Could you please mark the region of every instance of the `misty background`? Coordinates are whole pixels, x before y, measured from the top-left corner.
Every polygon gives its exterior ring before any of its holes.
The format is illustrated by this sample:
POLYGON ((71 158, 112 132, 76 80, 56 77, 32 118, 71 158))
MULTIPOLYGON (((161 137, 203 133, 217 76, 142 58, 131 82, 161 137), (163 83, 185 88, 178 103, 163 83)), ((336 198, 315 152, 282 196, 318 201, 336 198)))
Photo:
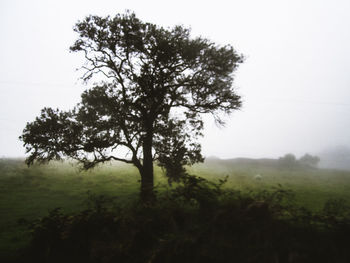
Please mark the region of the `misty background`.
POLYGON ((245 61, 235 73, 235 88, 243 100, 243 108, 226 117, 226 127, 218 128, 211 117, 206 117, 204 137, 201 141, 204 155, 225 158, 243 157, 256 158, 277 158, 287 153, 293 153, 298 157, 306 153, 315 154, 321 156, 321 166, 350 168, 350 101, 350 15, 350 0, 299 0, 293 1, 281 0, 179 1, 104 0, 96 1, 35 1, 1 0, 0 7, 0 157, 25 157, 25 151, 19 139, 26 122, 32 122, 44 106, 68 110, 80 101, 80 94, 88 87, 79 80, 81 72, 75 70, 83 65, 84 59, 81 55, 69 53, 69 48, 76 38, 73 28, 75 23, 90 14, 102 16, 123 13, 127 9, 134 11, 141 20, 168 27, 179 24, 192 28, 192 36, 203 36, 221 45, 230 44, 245 57, 245 61))

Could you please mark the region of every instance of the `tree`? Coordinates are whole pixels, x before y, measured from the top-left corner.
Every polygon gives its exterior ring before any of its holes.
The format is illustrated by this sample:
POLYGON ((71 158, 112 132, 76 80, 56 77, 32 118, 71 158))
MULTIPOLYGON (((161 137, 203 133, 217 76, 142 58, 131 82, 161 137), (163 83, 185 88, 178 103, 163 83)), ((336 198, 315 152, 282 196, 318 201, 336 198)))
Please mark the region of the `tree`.
POLYGON ((206 39, 199 37, 191 39, 190 30, 180 26, 168 29, 140 21, 133 13, 128 12, 124 14, 117 14, 114 18, 108 17, 89 16, 77 23, 74 29, 80 36, 70 48, 71 52, 83 52, 87 63, 82 67, 84 71, 83 80, 87 81, 91 78, 95 80, 93 87, 83 92, 80 103, 72 110, 65 112, 45 107, 35 121, 27 124, 20 138, 24 144, 29 155, 25 162, 30 165, 36 161, 41 163, 56 159, 61 159, 65 156, 79 161, 84 169, 89 169, 100 163, 115 160, 132 164, 138 168, 141 176, 141 198, 150 199, 153 192, 153 162, 157 161, 159 165, 165 168, 169 177, 176 179, 183 171, 183 165, 190 164, 203 160, 200 144, 195 141, 202 133, 203 125, 202 114, 212 114, 218 123, 223 124, 220 113, 229 113, 241 107, 240 97, 233 90, 233 73, 243 58, 235 52, 232 46, 218 46, 206 39))
POLYGON ((279 158, 278 160, 281 167, 286 168, 291 169, 296 167, 298 163, 296 158, 294 154, 290 153, 289 154, 285 154, 284 156, 279 158))
POLYGON ((309 154, 306 154, 304 155, 298 160, 301 165, 306 166, 313 167, 317 167, 318 163, 320 162, 320 158, 317 156, 313 156, 309 154))

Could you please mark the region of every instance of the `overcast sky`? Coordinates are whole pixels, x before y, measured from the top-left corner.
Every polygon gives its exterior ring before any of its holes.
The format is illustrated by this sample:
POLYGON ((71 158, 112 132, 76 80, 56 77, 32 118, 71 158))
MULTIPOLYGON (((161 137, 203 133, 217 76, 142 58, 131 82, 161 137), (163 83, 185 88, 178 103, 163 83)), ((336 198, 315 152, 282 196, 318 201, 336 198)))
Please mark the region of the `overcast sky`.
POLYGON ((212 119, 207 118, 205 136, 202 141, 203 153, 224 158, 237 157, 278 157, 290 151, 298 156, 307 152, 316 153, 330 146, 343 145, 350 147, 350 0, 267 0, 191 1, 187 0, 169 1, 136 0, 90 1, 85 0, 73 1, 32 1, 1 0, 0 6, 0 156, 13 157, 24 156, 24 149, 18 138, 27 122, 33 121, 43 107, 57 107, 64 110, 72 108, 80 99, 81 92, 86 88, 79 79, 80 73, 74 70, 84 63, 80 55, 69 52, 69 46, 73 44, 76 36, 72 29, 75 23, 90 14, 106 16, 124 12, 127 8, 134 12, 141 20, 168 27, 180 24, 192 28, 192 35, 205 37, 221 45, 230 44, 247 58, 236 72, 235 85, 244 102, 241 110, 226 118, 227 124, 225 128, 217 128, 212 119))

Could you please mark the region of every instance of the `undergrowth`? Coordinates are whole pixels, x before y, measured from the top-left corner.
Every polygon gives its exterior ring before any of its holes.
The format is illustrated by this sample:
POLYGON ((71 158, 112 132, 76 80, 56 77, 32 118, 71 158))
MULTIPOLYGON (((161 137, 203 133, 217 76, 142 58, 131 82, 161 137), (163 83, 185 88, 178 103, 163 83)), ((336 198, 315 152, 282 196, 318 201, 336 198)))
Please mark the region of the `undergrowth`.
POLYGON ((349 262, 350 256, 348 249, 350 233, 349 209, 343 200, 329 200, 321 212, 315 213, 293 205, 294 196, 292 192, 279 187, 271 191, 261 191, 257 193, 245 193, 223 188, 224 180, 214 183, 199 177, 186 175, 181 183, 158 194, 157 201, 152 204, 145 204, 138 202, 122 207, 105 196, 90 195, 87 201, 89 208, 78 213, 66 214, 59 208, 52 210, 48 216, 29 222, 21 222, 28 226, 32 234, 30 246, 20 252, 19 262, 99 262, 103 263, 116 262, 134 263, 225 262, 349 262))

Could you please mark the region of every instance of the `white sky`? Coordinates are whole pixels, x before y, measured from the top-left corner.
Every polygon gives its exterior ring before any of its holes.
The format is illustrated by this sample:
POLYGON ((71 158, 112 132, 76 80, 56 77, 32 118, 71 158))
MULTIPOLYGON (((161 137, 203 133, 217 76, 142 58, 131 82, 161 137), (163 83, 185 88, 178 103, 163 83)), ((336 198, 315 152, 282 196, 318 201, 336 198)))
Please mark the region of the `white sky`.
POLYGON ((1 0, 0 7, 0 155, 9 157, 24 156, 24 149, 18 138, 27 122, 33 121, 43 107, 48 106, 68 110, 80 101, 80 94, 86 87, 78 79, 81 73, 74 71, 84 63, 80 55, 69 52, 69 46, 73 44, 76 36, 72 29, 75 23, 90 14, 111 15, 130 9, 142 20, 155 23, 166 27, 181 24, 192 29, 193 36, 201 35, 219 44, 231 44, 247 58, 236 73, 235 85, 244 102, 243 109, 228 117, 226 128, 218 128, 210 118, 206 123, 205 137, 202 141, 204 155, 215 155, 223 158, 238 157, 278 157, 288 152, 300 155, 306 152, 314 153, 334 145, 350 145, 350 0, 267 0, 191 1, 187 0, 169 1, 116 0, 110 1, 68 1, 32 1, 1 0))

